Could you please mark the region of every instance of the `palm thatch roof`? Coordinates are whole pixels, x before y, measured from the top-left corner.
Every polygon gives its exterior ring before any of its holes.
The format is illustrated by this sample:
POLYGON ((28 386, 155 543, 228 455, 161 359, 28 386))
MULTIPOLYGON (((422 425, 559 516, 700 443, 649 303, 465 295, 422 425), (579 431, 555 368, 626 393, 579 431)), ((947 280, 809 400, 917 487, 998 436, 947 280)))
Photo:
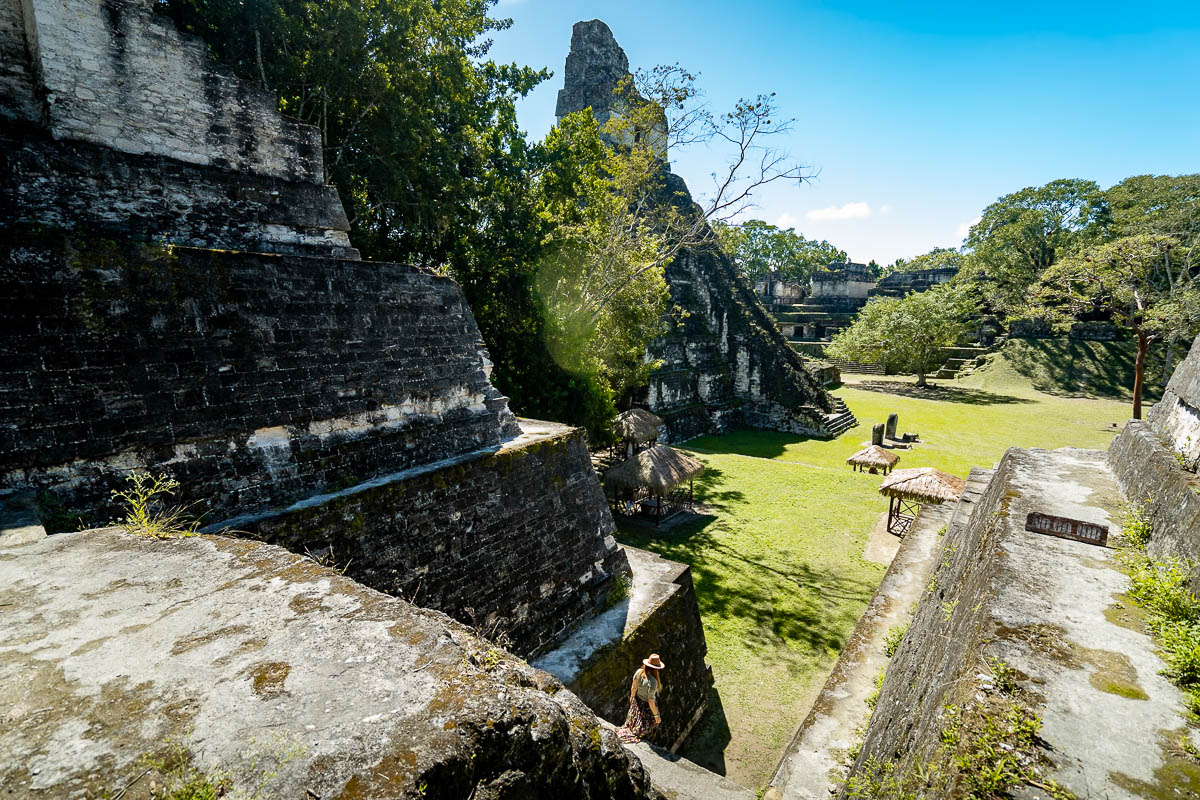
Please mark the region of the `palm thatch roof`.
POLYGON ((958 499, 966 483, 963 479, 945 473, 931 467, 897 469, 880 484, 879 491, 886 496, 894 497, 926 503, 940 503, 944 501, 958 499))
POLYGON ((644 409, 635 408, 619 413, 613 423, 613 430, 621 441, 631 440, 637 442, 654 441, 658 435, 658 428, 664 424, 662 419, 644 409))
POLYGON ((704 464, 666 445, 657 444, 642 451, 631 458, 609 469, 603 477, 606 484, 631 488, 647 487, 658 494, 664 494, 674 487, 704 472, 704 464))
POLYGON ((854 466, 889 468, 900 460, 899 456, 877 445, 869 445, 847 459, 847 463, 854 466))

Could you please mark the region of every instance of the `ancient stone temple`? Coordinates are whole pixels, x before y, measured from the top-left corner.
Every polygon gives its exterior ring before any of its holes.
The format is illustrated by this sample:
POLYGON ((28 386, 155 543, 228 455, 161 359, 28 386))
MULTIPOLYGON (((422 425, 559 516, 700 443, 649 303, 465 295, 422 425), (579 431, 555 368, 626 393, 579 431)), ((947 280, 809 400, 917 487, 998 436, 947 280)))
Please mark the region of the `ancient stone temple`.
POLYGON ((925 291, 933 287, 951 281, 958 273, 958 268, 954 267, 894 272, 881 279, 871 291, 870 296, 902 297, 911 293, 925 291))
MULTIPOLYGON (((454 281, 421 268, 359 260, 336 189, 325 184, 319 131, 277 114, 274 99, 212 64, 201 41, 181 34, 145 0, 0 0, 0 407, 0 597, 7 621, 0 635, 0 703, 12 711, 0 736, 0 783, 25 796, 116 793, 142 757, 174 737, 205 766, 229 767, 251 789, 254 771, 237 772, 258 742, 277 734, 299 753, 278 770, 278 797, 508 796, 655 797, 641 765, 561 682, 514 657, 549 653, 599 614, 631 614, 618 584, 640 586, 635 615, 603 641, 607 674, 631 661, 640 630, 687 628, 688 634, 660 650, 681 669, 670 747, 702 711, 712 679, 688 568, 665 561, 631 575, 630 562, 648 555, 622 549, 580 430, 516 417, 489 379, 490 363, 471 311, 454 281), (120 513, 111 495, 134 470, 166 475, 180 482, 177 496, 213 535, 154 542, 100 527, 120 513)), ((585 655, 565 677, 573 685, 602 686, 585 655)))
MULTIPOLYGON (((650 377, 649 407, 665 421, 670 441, 680 441, 708 433, 719 433, 736 424, 815 436, 833 436, 853 424, 853 416, 821 386, 780 334, 769 314, 726 255, 715 248, 683 250, 665 270, 673 304, 689 312, 683 320, 673 322, 670 332, 650 345, 650 355, 663 363, 650 377)), ((564 86, 558 95, 557 117, 590 107, 601 122, 612 115, 616 87, 628 74, 628 60, 607 25, 598 20, 575 23, 565 69, 564 86)), ((665 190, 666 197, 691 197, 684 180, 671 174, 665 190)))

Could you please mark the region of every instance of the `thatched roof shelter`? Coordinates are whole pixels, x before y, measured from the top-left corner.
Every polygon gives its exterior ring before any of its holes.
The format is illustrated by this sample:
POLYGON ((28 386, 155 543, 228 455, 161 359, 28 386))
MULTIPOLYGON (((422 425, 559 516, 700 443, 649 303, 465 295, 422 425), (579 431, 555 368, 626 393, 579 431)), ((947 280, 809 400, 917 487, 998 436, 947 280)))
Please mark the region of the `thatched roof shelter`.
POLYGON ((653 441, 658 437, 658 428, 664 424, 662 419, 646 410, 639 408, 635 408, 620 413, 613 422, 612 428, 620 440, 638 442, 653 441))
POLYGON ((899 456, 877 445, 869 445, 848 458, 847 463, 856 468, 867 468, 872 470, 883 469, 885 473, 893 467, 900 460, 899 456))
POLYGON ((611 468, 605 473, 604 480, 607 484, 634 489, 645 487, 660 495, 668 493, 672 488, 692 479, 704 471, 704 464, 666 445, 659 444, 646 449, 620 464, 611 468))
POLYGON ((897 470, 884 480, 879 487, 880 493, 889 497, 923 503, 936 503, 957 500, 964 488, 965 480, 945 473, 931 467, 922 467, 897 470))

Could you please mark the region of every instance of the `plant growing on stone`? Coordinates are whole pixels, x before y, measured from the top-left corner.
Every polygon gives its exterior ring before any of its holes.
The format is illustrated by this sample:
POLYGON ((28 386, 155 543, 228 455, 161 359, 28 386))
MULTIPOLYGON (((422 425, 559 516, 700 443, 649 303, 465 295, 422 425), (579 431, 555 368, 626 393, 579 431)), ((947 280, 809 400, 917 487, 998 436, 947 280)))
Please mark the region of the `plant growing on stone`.
POLYGON ((1121 506, 1121 514, 1122 533, 1135 548, 1144 548, 1151 536, 1151 524, 1147 515, 1147 508, 1151 502, 1150 497, 1142 501, 1128 501, 1121 506))
POLYGON ((886 633, 884 641, 884 653, 889 658, 894 656, 907 630, 910 623, 906 623, 893 627, 886 633))
POLYGON ((189 515, 185 506, 164 507, 163 498, 172 495, 179 485, 177 481, 165 474, 155 476, 142 472, 133 472, 125 477, 129 487, 123 491, 115 490, 111 493, 114 499, 120 501, 125 507, 126 515, 120 526, 129 533, 161 539, 195 536, 200 523, 189 515))

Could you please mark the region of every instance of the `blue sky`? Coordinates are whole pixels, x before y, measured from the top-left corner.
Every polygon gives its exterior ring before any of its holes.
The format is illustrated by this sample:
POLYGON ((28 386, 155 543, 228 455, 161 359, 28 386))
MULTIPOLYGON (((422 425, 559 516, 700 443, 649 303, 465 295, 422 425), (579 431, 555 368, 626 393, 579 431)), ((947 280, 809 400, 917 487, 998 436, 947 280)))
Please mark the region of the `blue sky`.
MULTIPOLYGON (((1131 174, 1200 172, 1200 0, 950 2, 786 2, 501 0, 493 14, 514 18, 513 28, 495 35, 492 58, 551 69, 556 74, 519 105, 520 124, 537 139, 550 129, 573 22, 598 17, 610 25, 634 67, 677 62, 695 72, 713 110, 729 108, 737 98, 774 90, 784 115, 797 120, 786 147, 796 160, 819 171, 818 178, 800 187, 774 185, 761 192, 751 215, 836 244, 856 260, 886 263, 940 246, 956 246, 984 206, 1004 194, 1061 177, 1088 178, 1106 187, 1131 174)), ((696 195, 703 193, 722 155, 702 148, 670 156, 696 195)))

